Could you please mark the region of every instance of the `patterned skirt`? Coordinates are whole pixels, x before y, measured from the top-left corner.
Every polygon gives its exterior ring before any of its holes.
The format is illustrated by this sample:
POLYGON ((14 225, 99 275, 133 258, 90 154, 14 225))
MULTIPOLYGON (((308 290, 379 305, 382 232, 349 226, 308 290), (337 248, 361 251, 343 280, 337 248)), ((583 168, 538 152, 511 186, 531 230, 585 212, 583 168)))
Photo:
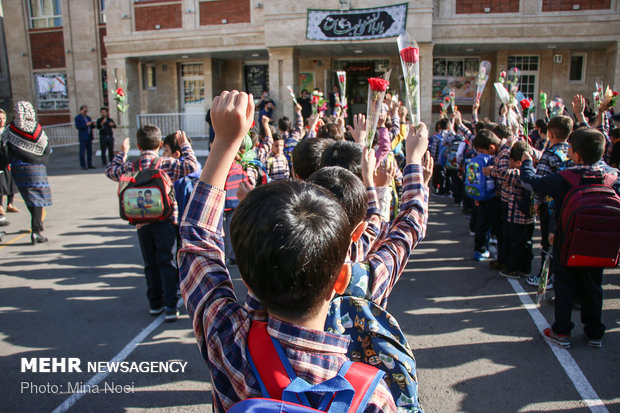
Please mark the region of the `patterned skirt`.
POLYGON ((32 207, 46 207, 52 205, 51 191, 47 177, 46 166, 42 164, 31 164, 20 161, 13 161, 11 166, 14 180, 27 206, 32 207))

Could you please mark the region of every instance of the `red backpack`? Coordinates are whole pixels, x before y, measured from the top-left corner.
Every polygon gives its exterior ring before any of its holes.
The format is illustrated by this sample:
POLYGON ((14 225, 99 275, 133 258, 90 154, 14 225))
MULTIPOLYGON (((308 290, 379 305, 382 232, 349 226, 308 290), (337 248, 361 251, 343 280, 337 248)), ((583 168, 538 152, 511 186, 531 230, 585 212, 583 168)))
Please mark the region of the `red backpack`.
POLYGON ((144 169, 140 167, 138 171, 127 172, 120 177, 118 193, 119 199, 120 217, 134 224, 158 222, 168 220, 173 213, 175 200, 173 184, 167 173, 159 169, 162 159, 157 157, 151 163, 150 168, 144 169))
POLYGON ((600 171, 593 171, 581 173, 570 170, 564 170, 559 174, 573 187, 565 197, 559 222, 563 240, 560 252, 561 264, 570 267, 603 267, 612 268, 618 265, 620 250, 620 196, 611 188, 619 177, 615 174, 610 173, 604 174, 600 171))

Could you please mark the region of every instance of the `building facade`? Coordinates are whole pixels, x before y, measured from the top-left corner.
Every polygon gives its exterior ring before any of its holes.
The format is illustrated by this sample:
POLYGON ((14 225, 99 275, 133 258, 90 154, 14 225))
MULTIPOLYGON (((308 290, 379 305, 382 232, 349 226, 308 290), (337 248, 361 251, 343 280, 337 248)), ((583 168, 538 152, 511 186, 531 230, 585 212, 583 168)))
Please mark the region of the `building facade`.
POLYGON ((42 124, 69 122, 83 104, 95 109, 110 105, 112 116, 134 129, 138 114, 169 113, 205 113, 213 97, 223 90, 236 89, 254 92, 255 98, 266 88, 277 105, 277 115, 293 113, 287 85, 296 91, 317 87, 329 93, 336 84, 336 70, 347 71, 347 96, 352 114, 366 110, 367 77, 378 75, 391 68, 391 86, 398 94, 403 84, 395 34, 404 29, 419 43, 422 119, 428 123, 435 119, 442 96, 450 89, 456 90, 457 103, 465 114, 471 109, 479 63, 486 59, 492 65, 489 83, 482 97, 481 115, 494 118, 500 103, 491 84, 501 71, 517 66, 521 71, 521 91, 536 100, 539 89, 568 101, 578 92, 590 98, 596 80, 620 88, 620 0, 382 0, 314 0, 303 2, 280 0, 18 0, 2 2, 11 98, 35 101, 42 124), (125 90, 129 108, 125 114, 117 113, 111 92, 119 86, 125 90))

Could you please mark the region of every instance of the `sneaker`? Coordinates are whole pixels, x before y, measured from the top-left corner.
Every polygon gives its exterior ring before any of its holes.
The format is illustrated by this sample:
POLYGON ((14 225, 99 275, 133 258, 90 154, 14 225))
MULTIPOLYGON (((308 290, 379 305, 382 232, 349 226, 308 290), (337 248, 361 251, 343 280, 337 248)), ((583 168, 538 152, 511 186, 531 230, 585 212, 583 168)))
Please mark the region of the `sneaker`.
POLYGON ((549 290, 553 289, 553 278, 549 278, 547 284, 547 289, 549 290))
POLYGON ((486 260, 490 258, 490 255, 489 251, 480 252, 475 250, 473 258, 476 261, 481 261, 486 260))
POLYGON ((594 339, 588 338, 588 345, 595 348, 601 348, 602 346, 602 338, 596 339, 594 339))
POLYGON ((504 269, 503 269, 498 273, 502 276, 506 278, 517 279, 521 278, 521 273, 520 273, 517 271, 513 271, 509 272, 504 269))
POLYGON ((171 308, 166 306, 165 311, 165 316, 164 320, 168 322, 173 322, 177 320, 179 316, 179 310, 175 307, 171 308))
POLYGON ((554 343, 563 348, 567 349, 571 347, 570 335, 559 335, 554 332, 551 328, 546 328, 543 332, 544 336, 554 343))
POLYGON ((540 282, 540 276, 538 275, 532 275, 526 279, 526 283, 531 286, 538 287, 540 282))
POLYGON ((475 232, 470 230, 469 233, 470 236, 475 236, 475 232))
POLYGON ((161 306, 157 308, 150 308, 149 313, 150 315, 155 316, 160 314, 164 311, 164 307, 162 306, 161 306))

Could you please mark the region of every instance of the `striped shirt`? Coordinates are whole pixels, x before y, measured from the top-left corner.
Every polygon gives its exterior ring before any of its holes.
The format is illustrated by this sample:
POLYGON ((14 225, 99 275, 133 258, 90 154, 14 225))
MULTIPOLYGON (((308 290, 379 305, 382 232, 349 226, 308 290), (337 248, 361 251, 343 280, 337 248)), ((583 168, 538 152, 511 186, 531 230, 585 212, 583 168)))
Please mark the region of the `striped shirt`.
MULTIPOLYGON (((556 173, 562 170, 566 166, 566 162, 559 158, 555 151, 560 152, 568 158, 568 149, 570 145, 566 142, 560 142, 548 147, 544 152, 536 168, 536 176, 544 176, 556 173)), ((534 202, 537 206, 544 202, 544 198, 537 194, 534 196, 534 202)))
MULTIPOLYGON (((160 157, 159 169, 167 173, 173 183, 181 178, 194 172, 198 168, 198 163, 193 150, 190 144, 187 143, 182 146, 181 150, 182 156, 178 159, 170 157, 160 157)), ((133 161, 127 161, 127 154, 121 151, 112 160, 106 167, 105 173, 107 177, 114 181, 118 182, 123 174, 134 171, 134 167, 138 167, 133 161)), ((143 150, 140 155, 139 164, 139 168, 146 169, 150 167, 153 160, 159 157, 157 150, 143 150)), ((178 221, 178 208, 175 200, 173 213, 170 219, 175 225, 178 221)))
MULTIPOLYGON (((211 372, 214 412, 225 412, 236 402, 252 397, 261 397, 261 391, 247 358, 246 348, 248 332, 254 315, 238 302, 233 289, 233 284, 225 264, 222 229, 222 217, 225 192, 202 182, 198 182, 186 211, 180 230, 183 243, 178 259, 180 264, 180 288, 192 321, 199 348, 211 372)), ((300 327, 272 318, 268 318, 268 334, 280 342, 297 376, 312 384, 322 382, 335 376, 338 370, 347 359, 346 354, 349 342, 346 337, 300 327)), ((396 412, 396 405, 383 380, 372 395, 365 412, 396 412)))
POLYGON ((502 181, 505 189, 506 201, 508 208, 507 222, 512 223, 526 225, 535 223, 535 215, 524 214, 519 207, 522 206, 522 209, 531 208, 531 193, 522 187, 519 180, 520 174, 520 170, 515 168, 509 169, 502 169, 498 167, 492 167, 490 176, 502 181))

